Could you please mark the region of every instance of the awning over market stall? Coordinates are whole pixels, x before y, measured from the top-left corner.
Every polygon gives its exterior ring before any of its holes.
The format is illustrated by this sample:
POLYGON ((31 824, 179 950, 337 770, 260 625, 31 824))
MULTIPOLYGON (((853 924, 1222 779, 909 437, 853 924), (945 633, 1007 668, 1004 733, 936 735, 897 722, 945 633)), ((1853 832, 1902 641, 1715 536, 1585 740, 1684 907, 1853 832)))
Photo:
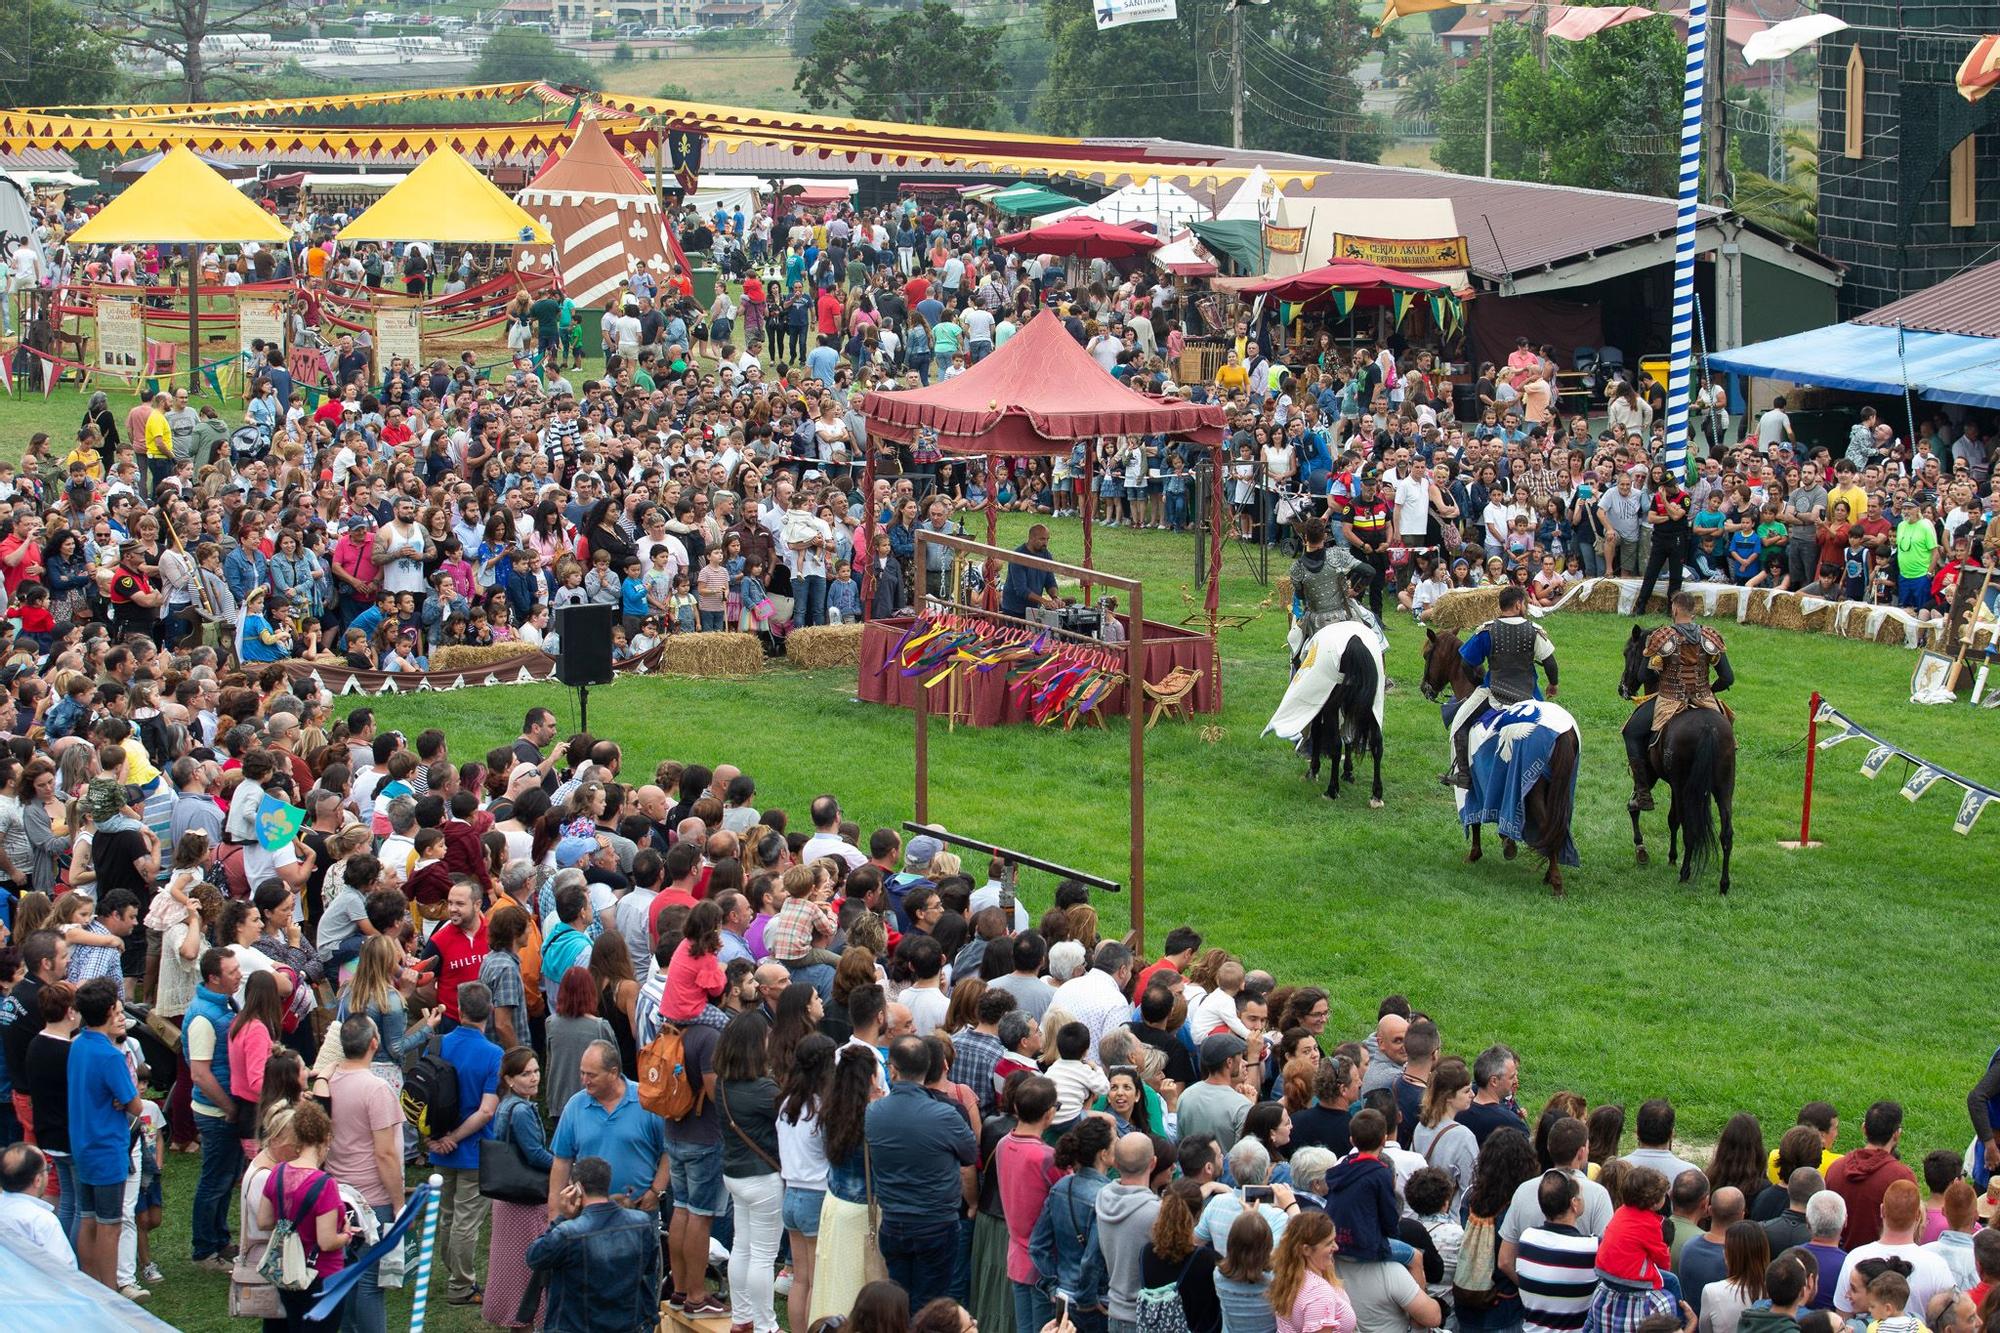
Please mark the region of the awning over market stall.
POLYGON ((1263 223, 1254 220, 1221 218, 1211 221, 1191 220, 1185 225, 1208 249, 1231 263, 1238 274, 1253 275, 1263 273, 1266 258, 1263 241, 1263 223))
POLYGON ((1085 259, 1126 259, 1157 249, 1162 243, 1162 238, 1143 232, 1079 215, 1045 227, 1002 235, 993 242, 996 247, 1032 253, 1075 257, 1085 259))
POLYGON ((1707 364, 1711 370, 1856 392, 1900 394, 1907 389, 1932 399, 2000 409, 2000 338, 1909 330, 1847 322, 1708 355, 1707 364))
POLYGON ((192 151, 176 146, 153 168, 69 236, 73 244, 229 244, 251 242, 282 244, 290 240, 290 230, 238 190, 192 151))
POLYGON ((985 201, 998 211, 1013 216, 1035 217, 1054 212, 1079 208, 1085 201, 1037 185, 1023 184, 1006 189, 987 197, 985 201))

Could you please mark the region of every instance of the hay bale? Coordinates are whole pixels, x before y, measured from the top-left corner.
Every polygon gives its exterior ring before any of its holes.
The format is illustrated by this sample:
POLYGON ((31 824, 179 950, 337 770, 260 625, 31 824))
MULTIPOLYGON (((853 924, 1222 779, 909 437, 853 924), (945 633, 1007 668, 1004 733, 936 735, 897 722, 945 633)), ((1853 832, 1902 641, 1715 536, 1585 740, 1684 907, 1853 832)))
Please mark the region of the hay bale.
POLYGON ((793 666, 808 670, 858 666, 863 626, 858 623, 804 628, 793 631, 786 639, 786 656, 793 666))
POLYGON ((1277 576, 1273 584, 1273 597, 1276 604, 1282 606, 1289 607, 1293 598, 1293 584, 1288 573, 1277 576))
POLYGON ((1587 595, 1577 604, 1576 609, 1607 614, 1617 614, 1619 610, 1621 588, 1615 580, 1606 578, 1598 580, 1587 595))
POLYGON ((1460 633, 1483 624, 1497 616, 1499 592, 1497 588, 1458 589, 1445 593, 1428 611, 1425 620, 1430 627, 1460 633))
POLYGON ((1804 598, 1800 597, 1800 622, 1798 627, 1801 631, 1820 634, 1831 633, 1835 608, 1831 605, 1822 605, 1810 610, 1804 609, 1804 598))
POLYGON ((1884 616, 1873 637, 1875 642, 1901 646, 1906 643, 1909 627, 1905 618, 1893 612, 1884 616))
POLYGON ((1805 619, 1799 594, 1791 592, 1781 592, 1771 597, 1766 622, 1770 627, 1797 632, 1805 629, 1805 619))
POLYGON ((766 660, 761 642, 755 635, 735 632, 672 635, 663 641, 656 669, 659 673, 706 677, 753 675, 763 670, 766 660))
POLYGON ((497 665, 543 657, 523 644, 510 642, 490 645, 451 645, 440 647, 429 656, 431 672, 464 671, 490 668, 497 665))
POLYGON ((1761 589, 1748 589, 1741 594, 1747 601, 1747 612, 1743 618, 1743 623, 1760 626, 1768 626, 1771 622, 1771 607, 1774 599, 1761 589))
POLYGON ((1716 594, 1713 611, 1709 613, 1710 618, 1717 620, 1729 620, 1737 617, 1742 595, 1741 590, 1733 587, 1721 588, 1716 594))

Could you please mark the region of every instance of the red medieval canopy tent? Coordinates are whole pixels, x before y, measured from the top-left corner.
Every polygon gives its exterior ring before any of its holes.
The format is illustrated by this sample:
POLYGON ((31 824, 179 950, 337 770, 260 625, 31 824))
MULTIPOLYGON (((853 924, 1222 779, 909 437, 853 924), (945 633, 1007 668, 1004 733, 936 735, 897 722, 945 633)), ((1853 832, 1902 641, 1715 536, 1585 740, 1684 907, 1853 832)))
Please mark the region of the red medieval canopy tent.
MULTIPOLYGON (((1226 439, 1224 409, 1216 404, 1194 404, 1135 392, 1111 376, 1072 338, 1060 317, 1044 310, 1001 347, 961 375, 916 390, 863 393, 858 404, 870 435, 906 442, 926 431, 936 432, 938 448, 949 453, 1011 456, 1065 453, 1082 441, 1091 460, 1084 475, 1094 475, 1095 442, 1099 437, 1173 435, 1219 451, 1226 439)), ((1221 521, 1212 521, 1208 611, 1217 608, 1221 521)), ((1222 463, 1219 457, 1212 470, 1212 516, 1222 515, 1222 463)), ((987 486, 988 543, 992 544, 997 521, 995 487, 987 486)), ((872 501, 865 512, 864 550, 871 550, 876 514, 872 501)), ((863 495, 874 495, 874 449, 868 451, 863 495)), ((1091 511, 1084 507, 1085 565, 1090 565, 1091 511)))
POLYGON ((1146 232, 1078 214, 1044 227, 1002 235, 993 242, 996 247, 1026 251, 1031 253, 1070 256, 1085 259, 1124 259, 1147 253, 1161 245, 1161 239, 1146 232))
POLYGON ((1451 291, 1446 283, 1362 261, 1339 261, 1291 276, 1266 278, 1238 287, 1239 294, 1247 297, 1264 296, 1302 306, 1340 291, 1355 292, 1355 305, 1365 308, 1388 305, 1396 292, 1445 296, 1451 291))

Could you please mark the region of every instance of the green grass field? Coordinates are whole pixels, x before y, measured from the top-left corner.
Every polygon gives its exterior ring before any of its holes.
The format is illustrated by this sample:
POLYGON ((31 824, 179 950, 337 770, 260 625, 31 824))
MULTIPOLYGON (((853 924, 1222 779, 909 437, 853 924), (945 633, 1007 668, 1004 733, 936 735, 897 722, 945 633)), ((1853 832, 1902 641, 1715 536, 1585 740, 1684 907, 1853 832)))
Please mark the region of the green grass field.
MULTIPOLYGON (((1448 795, 1433 779, 1444 763, 1441 722, 1415 690, 1423 632, 1405 617, 1392 620, 1384 810, 1367 810, 1364 788, 1329 804, 1285 744, 1258 735, 1285 685, 1284 619, 1235 547, 1226 552, 1223 610, 1256 617, 1220 637, 1227 705, 1212 743, 1195 727, 1164 723, 1147 739, 1147 936, 1184 922, 1286 981, 1325 985, 1333 995, 1335 1033, 1362 1035, 1382 995, 1400 991, 1439 1020, 1448 1050, 1469 1054, 1498 1039, 1522 1052, 1525 1103, 1574 1087, 1595 1103, 1672 1095, 1685 1140, 1710 1142, 1728 1115, 1743 1108, 1761 1116, 1772 1144, 1803 1100, 1830 1098, 1843 1114, 1843 1146, 1857 1145, 1861 1111, 1875 1097, 1896 1096, 1908 1109, 1905 1160, 1966 1140, 1963 1098, 1995 1041, 1977 1005, 1942 1003, 1941 959, 1983 953, 1979 915, 1996 866, 1991 821, 1963 839, 1952 834, 1953 795, 1940 789, 1914 807, 1898 797, 1899 769, 1865 781, 1854 744, 1821 755, 1815 831, 1825 849, 1787 854, 1776 841, 1796 835, 1807 697, 1815 687, 1856 719, 1937 763, 1991 782, 2000 714, 1906 703, 1914 656, 1902 649, 1725 625, 1738 675, 1739 774, 1734 892, 1724 901, 1709 881, 1683 888, 1664 860, 1665 814, 1648 817, 1654 865, 1633 866, 1616 686, 1627 620, 1569 613, 1548 620, 1563 663, 1562 700, 1584 728, 1576 839, 1583 859, 1562 902, 1551 899, 1532 857, 1468 866, 1448 795)), ((778 667, 752 679, 630 678, 591 694, 591 730, 625 745, 627 774, 648 774, 660 758, 736 763, 759 781, 759 804, 801 815, 812 796, 831 790, 865 830, 911 815, 911 715, 855 702, 852 674, 778 667)), ((1127 823, 1123 723, 1108 731, 933 729, 931 817, 955 829, 1123 880, 1127 823)), ((574 695, 551 685, 498 687, 382 700, 384 721, 406 730, 443 725, 461 760, 514 737, 527 706, 546 703, 573 727, 574 695)), ((1098 534, 1099 565, 1145 579, 1152 617, 1176 620, 1195 609, 1191 538, 1116 530, 1098 534)), ((174 1158, 162 1252, 173 1262, 153 1308, 182 1329, 224 1328, 222 1281, 185 1268, 191 1159, 174 1158)), ((0 403, 0 451, 15 456, 32 429, 67 439, 82 401, 66 391, 0 403)), ((1080 556, 1078 525, 1056 523, 1056 557, 1080 556)), ((474 1328, 469 1312, 434 1306, 440 1329, 474 1328)), ((1023 879, 1030 907, 1046 905, 1049 881, 1023 879)), ((1003 525, 1003 544, 1021 540, 1024 519, 1003 525)), ((1123 920, 1124 904, 1101 904, 1107 923, 1123 920)))
MULTIPOLYGON (((1991 827, 1953 836, 1951 795, 1905 803, 1894 768, 1873 784, 1857 775, 1857 746, 1823 755, 1817 831, 1828 847, 1806 854, 1780 852, 1777 839, 1796 835, 1807 695, 1815 687, 1860 720, 1947 767, 1989 776, 1994 714, 1908 706, 1909 652, 1768 630, 1730 627, 1741 744, 1734 893, 1723 901, 1710 882, 1683 888, 1664 860, 1664 813, 1650 818, 1654 865, 1635 869, 1624 802, 1630 786, 1615 731, 1626 711, 1615 690, 1626 620, 1578 613, 1549 621, 1564 665, 1562 702, 1580 717, 1584 751, 1576 837, 1584 863, 1555 902, 1530 858, 1468 866, 1447 793, 1435 781, 1444 750, 1439 713, 1415 691, 1422 632, 1405 618, 1393 623, 1384 810, 1367 810, 1364 789, 1328 803, 1285 744, 1258 735, 1284 686, 1283 615, 1274 608, 1222 638, 1226 703, 1220 740, 1204 742, 1197 727, 1163 724, 1147 740, 1147 935, 1185 921, 1286 980, 1324 985, 1334 994, 1335 1031, 1362 1034, 1381 996, 1398 990, 1438 1018, 1449 1050, 1469 1052, 1500 1039, 1522 1050, 1528 1100, 1571 1086, 1599 1102, 1673 1094, 1688 1137, 1710 1140, 1733 1110, 1755 1110, 1776 1136, 1804 1099, 1831 1097, 1855 1126, 1866 1101, 1892 1094, 1908 1103, 1913 1147, 1955 1145, 1966 1136, 1962 1099, 1992 1044, 1977 1014, 1937 1004, 1921 983, 1889 984, 1909 950, 1973 908, 1995 865, 1991 827), (1926 1061, 1895 1063, 1921 1032, 1926 1061)), ((758 780, 760 802, 800 815, 813 795, 831 790, 865 830, 909 818, 913 781, 910 715, 855 702, 852 675, 778 668, 748 681, 634 677, 591 693, 591 730, 625 745, 627 771, 648 774, 659 758, 736 763, 758 780)), ((1124 879, 1126 737, 1117 723, 1109 733, 933 727, 931 817, 958 831, 1124 879)), ((460 758, 513 738, 526 706, 545 703, 574 725, 571 692, 523 685, 383 701, 382 716, 398 727, 444 726, 460 758)), ((1192 583, 1190 538, 1115 530, 1099 537, 1100 564, 1147 579, 1150 605, 1182 614, 1178 588, 1192 583)), ((1266 596, 1229 551, 1224 609, 1249 611, 1266 596)), ((1057 558, 1079 554, 1077 526, 1056 526, 1057 558)), ((1045 879, 1025 889, 1031 906, 1047 904, 1045 879)))

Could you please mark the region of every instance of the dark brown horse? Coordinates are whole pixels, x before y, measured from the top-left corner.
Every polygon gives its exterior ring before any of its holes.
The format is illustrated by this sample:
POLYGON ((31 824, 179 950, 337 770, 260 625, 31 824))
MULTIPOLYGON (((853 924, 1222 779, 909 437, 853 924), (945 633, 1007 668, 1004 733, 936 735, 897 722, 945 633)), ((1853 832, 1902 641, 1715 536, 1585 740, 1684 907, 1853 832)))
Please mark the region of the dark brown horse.
MULTIPOLYGON (((1732 720, 1723 711, 1690 707, 1668 720, 1659 744, 1646 749, 1650 777, 1667 781, 1671 795, 1669 811, 1669 863, 1680 865, 1680 882, 1689 883, 1719 852, 1721 865, 1719 892, 1726 896, 1730 887, 1730 861, 1733 848, 1733 801, 1736 749, 1732 720), (1685 838, 1685 856, 1678 843, 1685 838)), ((1659 673, 1651 668, 1644 653, 1648 632, 1635 625, 1625 645, 1620 695, 1630 700, 1656 689, 1659 673)), ((1637 864, 1648 863, 1638 808, 1630 809, 1637 864)))
MULTIPOLYGON (((1562 735, 1555 744, 1546 774, 1526 793, 1524 813, 1536 836, 1530 847, 1547 862, 1544 880, 1558 897, 1565 895, 1560 857, 1570 844, 1574 807, 1574 785, 1580 757, 1579 739, 1573 730, 1562 735)), ((1465 700, 1479 685, 1461 655, 1459 637, 1448 631, 1428 631, 1423 651, 1424 673, 1421 691, 1426 699, 1435 700, 1448 691, 1454 699, 1465 700)), ((1480 824, 1470 824, 1471 847, 1465 861, 1475 863, 1483 856, 1480 824)), ((1503 838, 1503 856, 1512 861, 1519 848, 1513 839, 1503 838)))

